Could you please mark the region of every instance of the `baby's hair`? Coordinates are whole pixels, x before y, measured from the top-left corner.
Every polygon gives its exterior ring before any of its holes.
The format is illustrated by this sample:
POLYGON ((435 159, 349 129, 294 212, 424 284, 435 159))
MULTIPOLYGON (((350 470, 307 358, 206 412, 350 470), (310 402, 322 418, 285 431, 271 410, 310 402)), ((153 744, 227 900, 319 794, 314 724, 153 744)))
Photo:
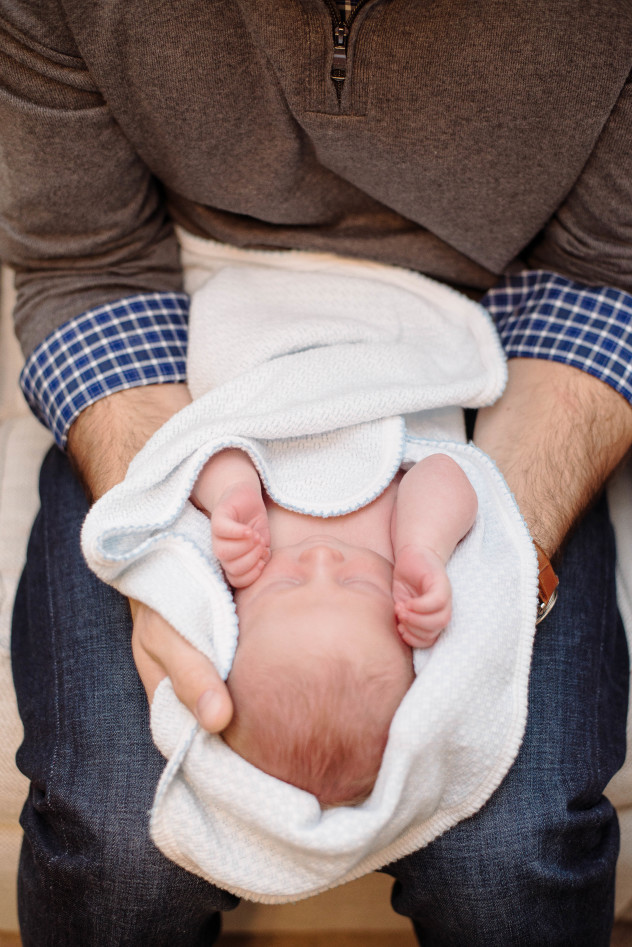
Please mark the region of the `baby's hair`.
POLYGON ((378 774, 392 718, 404 694, 394 687, 394 674, 376 664, 368 668, 341 657, 313 655, 304 667, 285 662, 241 668, 238 656, 228 681, 235 708, 233 720, 223 734, 224 739, 240 755, 267 773, 315 794, 322 807, 359 804, 369 796, 378 774))

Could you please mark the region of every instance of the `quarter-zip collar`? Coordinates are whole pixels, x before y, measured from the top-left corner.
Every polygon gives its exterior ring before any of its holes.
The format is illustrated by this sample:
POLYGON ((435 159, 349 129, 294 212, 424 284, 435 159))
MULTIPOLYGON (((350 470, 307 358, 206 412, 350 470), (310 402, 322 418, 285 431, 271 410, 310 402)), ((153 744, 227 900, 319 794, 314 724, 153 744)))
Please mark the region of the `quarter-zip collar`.
POLYGON ((341 95, 343 83, 348 76, 348 66, 347 49, 350 32, 354 21, 358 13, 368 0, 361 0, 353 9, 345 23, 334 0, 325 0, 331 15, 333 26, 334 53, 331 74, 331 78, 336 85, 336 89, 339 100, 341 95))

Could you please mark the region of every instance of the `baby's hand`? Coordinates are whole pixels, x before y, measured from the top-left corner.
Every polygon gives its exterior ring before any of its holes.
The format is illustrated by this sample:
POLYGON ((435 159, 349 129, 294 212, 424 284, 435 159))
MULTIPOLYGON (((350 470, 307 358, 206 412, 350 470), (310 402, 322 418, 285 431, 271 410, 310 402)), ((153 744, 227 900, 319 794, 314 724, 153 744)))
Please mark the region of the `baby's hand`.
POLYGON ((260 491, 249 482, 233 484, 222 494, 211 515, 211 523, 213 550, 222 565, 227 579, 234 588, 242 588, 250 585, 257 579, 270 556, 270 535, 266 508, 260 491))
POLYGON ((403 640, 412 647, 425 648, 432 646, 451 618, 451 587, 444 564, 438 555, 432 549, 407 545, 398 553, 395 563, 393 577, 393 594, 398 630, 403 640))

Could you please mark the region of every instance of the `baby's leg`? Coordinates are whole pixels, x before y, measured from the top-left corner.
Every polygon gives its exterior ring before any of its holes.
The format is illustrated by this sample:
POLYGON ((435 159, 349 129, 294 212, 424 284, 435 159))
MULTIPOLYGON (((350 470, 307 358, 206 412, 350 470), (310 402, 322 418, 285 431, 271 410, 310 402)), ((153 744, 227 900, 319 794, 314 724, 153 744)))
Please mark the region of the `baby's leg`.
POLYGON ((240 588, 250 585, 260 574, 270 555, 270 536, 267 515, 260 486, 242 482, 226 489, 211 515, 213 550, 220 562, 228 580, 233 587, 240 588))
POLYGON ((191 495, 191 500, 197 507, 210 516, 214 551, 220 562, 228 580, 235 587, 249 586, 258 576, 269 558, 270 537, 267 514, 258 473, 248 455, 236 449, 222 451, 211 458, 202 469, 191 495))
POLYGON ((457 544, 472 526, 477 512, 477 496, 466 475, 457 463, 445 454, 436 453, 419 462, 406 473, 399 485, 392 521, 392 539, 395 562, 393 582, 393 593, 399 630, 404 640, 413 647, 430 647, 449 620, 451 613, 451 589, 445 566, 457 544))
POLYGON ((428 547, 410 545, 400 550, 396 560, 393 579, 393 593, 398 629, 404 641, 412 647, 430 647, 451 618, 451 587, 444 564, 438 554, 428 547))

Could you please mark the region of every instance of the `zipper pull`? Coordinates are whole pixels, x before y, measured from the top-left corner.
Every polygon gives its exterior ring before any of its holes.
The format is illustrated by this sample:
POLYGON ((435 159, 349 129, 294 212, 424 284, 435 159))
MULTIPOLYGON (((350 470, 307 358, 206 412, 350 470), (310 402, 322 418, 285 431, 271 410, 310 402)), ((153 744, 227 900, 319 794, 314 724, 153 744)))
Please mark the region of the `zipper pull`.
POLYGON ((331 78, 336 82, 342 82, 346 79, 347 61, 347 46, 348 30, 345 24, 340 24, 334 28, 334 51, 331 78))

